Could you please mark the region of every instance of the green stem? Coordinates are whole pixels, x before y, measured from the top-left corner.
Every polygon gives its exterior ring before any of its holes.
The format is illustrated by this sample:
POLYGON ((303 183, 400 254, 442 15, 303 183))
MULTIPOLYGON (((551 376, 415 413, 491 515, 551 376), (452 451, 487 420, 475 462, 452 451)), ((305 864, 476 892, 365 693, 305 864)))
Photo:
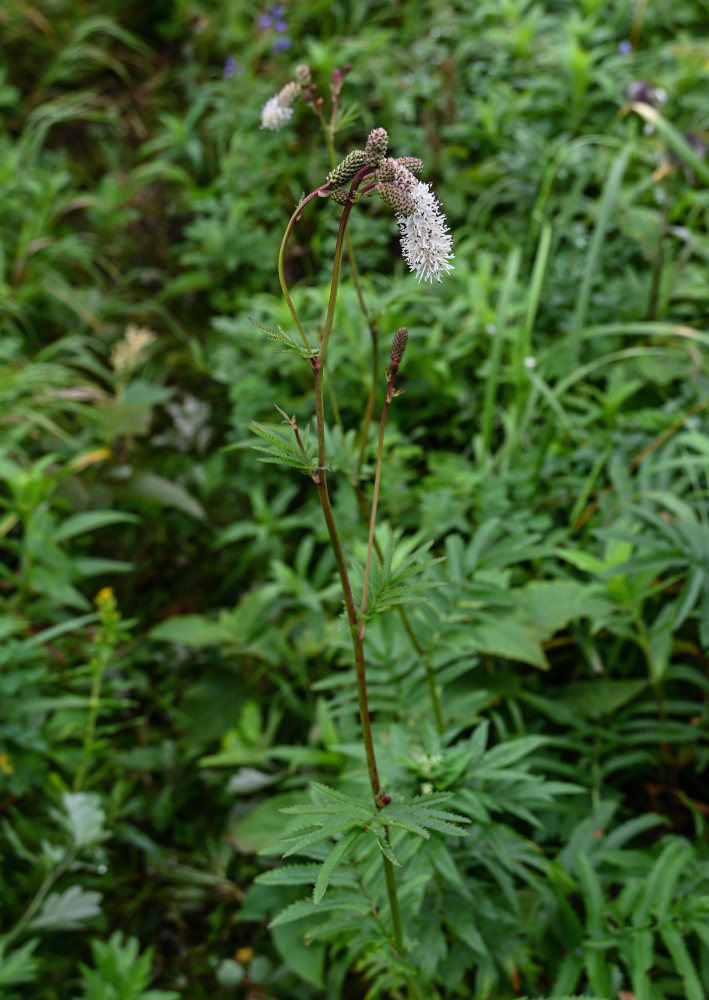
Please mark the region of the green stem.
MULTIPOLYGON (((408 617, 406 610, 401 604, 397 608, 405 630, 414 648, 423 661, 437 732, 443 734, 445 727, 440 699, 436 683, 435 674, 431 661, 431 655, 426 653, 425 648, 419 640, 408 617)), ((366 500, 360 483, 355 479, 351 481, 363 521, 367 521, 369 517, 366 500)), ((374 549, 381 565, 383 561, 383 553, 380 545, 375 535, 373 541, 374 549)))
POLYGON ((324 372, 326 379, 326 384, 328 392, 328 397, 329 401, 335 421, 344 438, 344 427, 342 419, 333 386, 333 381, 331 377, 329 365, 324 365, 324 372))
POLYGON ((375 405, 379 366, 378 351, 378 332, 376 324, 370 323, 370 331, 372 339, 372 376, 370 392, 368 397, 361 431, 360 446, 356 471, 356 477, 360 476, 365 457, 367 442, 375 405))
MULTIPOLYGON (((339 537, 335 523, 327 486, 325 470, 321 468, 318 472, 318 479, 316 483, 319 498, 340 577, 346 611, 350 627, 354 652, 359 713, 368 772, 373 795, 377 807, 383 807, 382 791, 377 768, 368 702, 366 682, 363 642, 360 632, 360 627, 348 573, 339 537)), ((316 369, 316 383, 321 380, 316 369)))
POLYGON ((4 937, 3 944, 5 951, 9 946, 24 930, 30 922, 40 907, 49 891, 54 884, 73 862, 77 853, 71 849, 53 870, 49 872, 42 882, 27 908, 15 925, 4 937))
POLYGON ((111 655, 111 651, 105 649, 98 652, 92 664, 93 669, 89 701, 88 716, 84 735, 81 762, 76 774, 73 785, 73 792, 81 791, 86 774, 91 753, 91 748, 94 738, 99 707, 102 682, 104 673, 111 655))
POLYGON ((341 271, 343 249, 345 232, 353 204, 353 200, 348 200, 343 208, 337 235, 333 263, 332 277, 326 317, 320 343, 320 357, 323 361, 326 357, 328 343, 331 334, 338 291, 341 271))
POLYGON ((390 904, 392 912, 392 917, 394 933, 394 938, 397 950, 400 954, 404 953, 402 924, 395 881, 394 868, 393 864, 389 858, 383 855, 382 857, 390 904))

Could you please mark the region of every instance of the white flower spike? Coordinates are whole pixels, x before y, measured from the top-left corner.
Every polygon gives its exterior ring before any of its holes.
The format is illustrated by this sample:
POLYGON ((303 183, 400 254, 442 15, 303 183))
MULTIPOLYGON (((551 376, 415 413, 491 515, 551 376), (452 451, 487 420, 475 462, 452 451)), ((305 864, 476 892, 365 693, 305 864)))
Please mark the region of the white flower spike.
POLYGON ((397 219, 401 235, 402 253, 410 269, 416 272, 419 282, 423 279, 441 281, 441 272, 449 272, 454 268, 448 261, 455 257, 452 251, 453 240, 446 223, 446 217, 441 211, 439 202, 427 183, 418 181, 410 193, 414 206, 413 212, 408 215, 398 215, 397 219))
POLYGON ((261 128, 277 131, 292 117, 293 109, 290 105, 285 104, 280 101, 280 95, 275 95, 267 101, 262 110, 261 117, 261 128))

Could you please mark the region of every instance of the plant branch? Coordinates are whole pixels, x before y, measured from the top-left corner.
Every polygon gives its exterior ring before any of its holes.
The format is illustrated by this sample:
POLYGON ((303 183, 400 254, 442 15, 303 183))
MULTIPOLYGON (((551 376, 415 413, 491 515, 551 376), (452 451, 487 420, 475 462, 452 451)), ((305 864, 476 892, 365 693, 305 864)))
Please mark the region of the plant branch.
POLYGON ((66 853, 63 859, 46 875, 26 909, 12 929, 4 937, 3 944, 5 951, 16 938, 20 936, 36 914, 52 886, 70 866, 76 858, 76 851, 72 849, 66 853))

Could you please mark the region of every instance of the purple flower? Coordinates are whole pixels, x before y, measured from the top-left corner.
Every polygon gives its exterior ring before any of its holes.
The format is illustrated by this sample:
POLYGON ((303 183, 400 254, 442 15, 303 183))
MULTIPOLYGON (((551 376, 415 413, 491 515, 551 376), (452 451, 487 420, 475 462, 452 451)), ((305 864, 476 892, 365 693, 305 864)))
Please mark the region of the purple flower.
POLYGON ((280 17, 284 14, 285 8, 284 4, 279 3, 272 6, 271 10, 271 14, 276 18, 280 17))
POLYGON ((292 45, 291 39, 286 36, 282 36, 275 41, 272 45, 272 50, 275 52, 286 51, 290 49, 292 45))
POLYGON ((620 54, 625 55, 630 55, 633 51, 633 45, 629 40, 625 39, 620 41, 618 45, 618 50, 620 54))
POLYGON ((230 55, 225 60, 222 72, 222 76, 225 80, 233 78, 235 75, 239 74, 243 71, 234 57, 230 55))
POLYGON ((258 23, 260 27, 264 28, 268 28, 272 27, 273 21, 271 14, 264 14, 259 17, 258 23))
POLYGON ((282 32, 287 31, 288 26, 286 21, 280 17, 277 21, 276 19, 274 26, 277 31, 282 32))

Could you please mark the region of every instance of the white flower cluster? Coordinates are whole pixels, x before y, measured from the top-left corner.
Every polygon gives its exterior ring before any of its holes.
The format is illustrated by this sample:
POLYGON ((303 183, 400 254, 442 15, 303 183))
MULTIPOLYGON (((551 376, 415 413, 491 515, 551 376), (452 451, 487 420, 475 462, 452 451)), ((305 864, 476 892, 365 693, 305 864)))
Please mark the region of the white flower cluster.
POLYGON ((263 107, 261 115, 261 128, 276 131, 280 129, 291 117, 293 113, 293 107, 280 101, 280 93, 269 99, 263 107))
POLYGON ((261 121, 261 128, 266 128, 275 131, 279 130, 291 117, 293 113, 293 104, 301 93, 301 84, 297 81, 290 81, 274 96, 267 101, 262 110, 261 121))
POLYGON ((408 215, 398 215, 397 219, 401 235, 402 253, 410 269, 416 272, 419 282, 422 278, 428 281, 441 281, 441 272, 448 272, 454 268, 448 261, 454 257, 452 250, 453 240, 446 223, 446 218, 440 209, 440 205, 429 184, 418 181, 410 194, 414 205, 414 211, 408 215))

